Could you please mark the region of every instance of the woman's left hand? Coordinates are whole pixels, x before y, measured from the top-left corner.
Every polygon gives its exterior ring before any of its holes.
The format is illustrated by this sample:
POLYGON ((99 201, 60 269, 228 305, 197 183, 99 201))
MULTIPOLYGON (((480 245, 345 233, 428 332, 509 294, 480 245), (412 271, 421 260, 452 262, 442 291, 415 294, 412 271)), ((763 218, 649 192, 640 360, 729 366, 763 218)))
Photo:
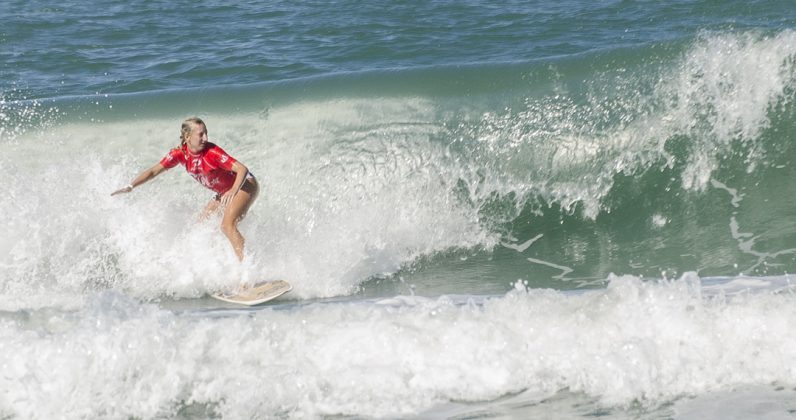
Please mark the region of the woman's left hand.
POLYGON ((226 206, 231 202, 235 195, 236 195, 237 191, 229 190, 222 195, 220 201, 222 206, 226 206))

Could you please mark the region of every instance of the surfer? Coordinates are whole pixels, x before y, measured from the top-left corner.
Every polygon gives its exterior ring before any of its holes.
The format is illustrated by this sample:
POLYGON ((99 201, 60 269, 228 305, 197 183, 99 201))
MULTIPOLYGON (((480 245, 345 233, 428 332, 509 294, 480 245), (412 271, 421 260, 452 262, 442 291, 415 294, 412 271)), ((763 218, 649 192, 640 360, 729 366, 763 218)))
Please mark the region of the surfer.
POLYGON ((259 186, 254 176, 245 165, 236 160, 215 144, 208 141, 208 133, 206 125, 199 117, 187 118, 181 125, 180 146, 173 149, 158 163, 142 172, 128 185, 112 193, 111 196, 130 192, 136 187, 154 178, 166 170, 182 164, 193 178, 216 193, 204 209, 201 218, 205 219, 223 208, 221 229, 230 242, 237 257, 242 261, 244 256, 244 239, 237 227, 239 221, 243 219, 259 192, 259 186))

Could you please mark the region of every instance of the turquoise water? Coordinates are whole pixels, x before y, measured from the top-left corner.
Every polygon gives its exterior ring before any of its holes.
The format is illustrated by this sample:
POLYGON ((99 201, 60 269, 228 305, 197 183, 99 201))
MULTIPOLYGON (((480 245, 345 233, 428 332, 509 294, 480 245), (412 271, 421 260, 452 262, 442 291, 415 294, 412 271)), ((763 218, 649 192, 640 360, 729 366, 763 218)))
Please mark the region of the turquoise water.
POLYGON ((341 416, 443 418, 495 417, 726 418, 792 416, 796 376, 791 272, 796 271, 796 224, 792 220, 796 68, 796 9, 788 2, 536 2, 487 5, 473 2, 204 3, 164 2, 49 3, 35 1, 0 4, 0 173, 5 181, 0 253, 0 384, 0 417, 23 418, 249 418, 341 416), (194 222, 210 195, 178 168, 124 197, 108 196, 178 143, 179 122, 194 114, 207 120, 210 138, 257 173, 264 191, 240 228, 247 239, 247 260, 239 265, 214 222, 194 222), (208 300, 209 292, 267 278, 287 278, 295 290, 273 304, 249 311, 208 300))

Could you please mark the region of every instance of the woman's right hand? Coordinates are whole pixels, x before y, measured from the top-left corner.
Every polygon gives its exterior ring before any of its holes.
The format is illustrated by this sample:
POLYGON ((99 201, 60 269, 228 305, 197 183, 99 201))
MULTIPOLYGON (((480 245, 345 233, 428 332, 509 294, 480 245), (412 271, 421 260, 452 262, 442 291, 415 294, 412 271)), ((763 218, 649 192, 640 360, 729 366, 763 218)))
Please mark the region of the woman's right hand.
POLYGON ((153 166, 147 169, 140 173, 137 177, 133 179, 131 183, 124 187, 110 194, 112 196, 123 193, 128 193, 132 191, 135 185, 137 186, 142 184, 146 182, 155 177, 167 169, 160 163, 158 163, 153 166))

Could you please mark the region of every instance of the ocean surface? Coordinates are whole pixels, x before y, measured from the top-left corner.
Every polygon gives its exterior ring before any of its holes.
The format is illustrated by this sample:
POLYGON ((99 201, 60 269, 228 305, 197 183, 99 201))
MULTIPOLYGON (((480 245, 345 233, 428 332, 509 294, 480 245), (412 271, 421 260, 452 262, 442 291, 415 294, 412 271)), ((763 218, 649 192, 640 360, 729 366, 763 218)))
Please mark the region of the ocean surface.
POLYGON ((671 419, 796 419, 796 230, 796 6, 792 1, 426 1, 247 1, 0 1, 0 321, 0 419, 540 418, 671 419), (196 115, 206 120, 210 139, 253 170, 263 188, 240 228, 247 241, 246 260, 239 265, 215 218, 199 223, 197 215, 212 195, 178 167, 124 196, 109 196, 177 145, 181 120, 196 115), (264 306, 242 308, 211 299, 208 293, 279 277, 293 283, 294 291, 264 306))

